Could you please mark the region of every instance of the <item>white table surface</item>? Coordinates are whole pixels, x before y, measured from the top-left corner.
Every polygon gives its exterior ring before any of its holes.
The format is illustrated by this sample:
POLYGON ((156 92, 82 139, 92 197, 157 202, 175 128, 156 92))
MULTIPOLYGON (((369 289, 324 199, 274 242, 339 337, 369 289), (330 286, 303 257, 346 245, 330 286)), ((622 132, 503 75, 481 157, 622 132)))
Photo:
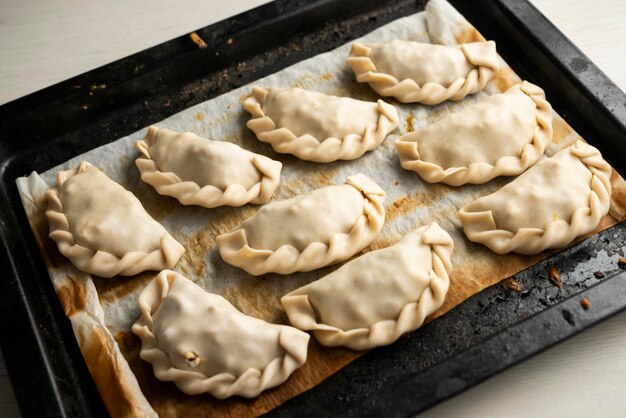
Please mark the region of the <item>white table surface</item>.
MULTIPOLYGON (((1 0, 0 5, 0 105, 58 82, 215 22, 265 2, 260 0, 189 0, 181 3, 174 0, 95 1, 73 0, 1 0)), ((544 352, 425 412, 422 417, 626 417, 626 311, 544 352)), ((626 0, 531 0, 549 18, 622 89, 626 91, 626 0)), ((0 353, 0 417, 20 417, 3 359, 0 353)))

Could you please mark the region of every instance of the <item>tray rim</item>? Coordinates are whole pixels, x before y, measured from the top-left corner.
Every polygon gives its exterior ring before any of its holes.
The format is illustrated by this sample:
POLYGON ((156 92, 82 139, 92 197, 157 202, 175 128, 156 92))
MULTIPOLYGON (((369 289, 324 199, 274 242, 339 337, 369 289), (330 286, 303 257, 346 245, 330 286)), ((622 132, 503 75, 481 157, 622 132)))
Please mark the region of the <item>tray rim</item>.
MULTIPOLYGON (((37 331, 36 320, 32 316, 32 311, 24 298, 22 307, 12 302, 9 307, 22 310, 33 326, 31 334, 23 332, 21 338, 30 339, 40 350, 41 363, 48 379, 48 389, 41 388, 41 393, 52 393, 62 407, 58 410, 47 411, 52 415, 64 416, 68 412, 63 409, 61 399, 58 395, 58 380, 53 377, 51 373, 52 366, 48 354, 43 352, 40 340, 41 330, 37 331)), ((588 60, 578 49, 527 1, 519 2, 523 5, 515 4, 515 0, 497 0, 493 3, 512 18, 517 18, 520 23, 527 24, 529 19, 540 17, 539 23, 551 29, 552 35, 559 37, 565 41, 565 45, 574 50, 580 56, 588 60)), ((588 81, 577 76, 563 64, 563 71, 567 74, 567 79, 576 81, 579 88, 595 107, 608 112, 608 117, 619 124, 623 129, 624 125, 621 121, 625 121, 623 107, 614 106, 610 108, 611 102, 616 96, 606 96, 602 97, 593 93, 593 89, 588 81)), ((25 262, 11 253, 10 249, 14 247, 11 237, 5 235, 11 218, 17 217, 19 221, 24 221, 26 217, 22 214, 7 213, 7 208, 3 206, 0 215, 0 265, 7 266, 13 273, 17 270, 17 265, 25 262)), ((96 73, 128 60, 131 56, 62 82, 24 97, 0 106, 0 116, 4 116, 11 111, 40 97, 47 93, 58 90, 60 86, 65 86, 92 74, 96 73)), ((10 345, 5 343, 4 338, 1 343, 3 352, 12 353, 7 357, 7 366, 14 387, 18 386, 21 376, 15 368, 16 353, 6 349, 10 345)), ((617 97, 624 98, 623 93, 591 62, 591 76, 603 82, 608 82, 607 86, 617 89, 617 97)), ((269 8, 276 3, 281 3, 280 0, 247 11, 238 15, 209 26, 205 29, 232 21, 259 10, 269 8)), ((17 395, 21 411, 30 410, 23 405, 32 404, 32 396, 17 395)), ((6 159, 0 161, 0 174, 4 180, 6 170, 10 165, 13 156, 9 155, 6 159)), ((3 287, 7 288, 6 284, 14 284, 20 293, 25 294, 21 281, 17 279, 5 281, 3 287)), ((141 52, 132 56, 143 54, 167 44, 179 42, 186 37, 182 36, 173 40, 141 52)), ((0 142, 0 155, 4 155, 7 150, 0 142)), ((0 301, 5 302, 9 300, 6 290, 0 301)), ((449 1, 463 14, 457 1, 449 1)), ((542 40, 537 37, 534 42, 545 47, 542 40)), ((595 321, 575 331, 577 332, 599 321, 595 321)), ((326 1, 322 0, 314 4, 333 3, 333 1, 326 1)), ((0 326, 3 331, 8 328, 6 323, 0 326)), ((29 238, 21 235, 20 240, 24 242, 29 238)), ((30 389, 34 382, 27 382, 30 389)), ((596 287, 591 287, 584 292, 589 291, 596 287)), ((7 194, 3 184, 3 193, 7 194)), ((624 275, 620 273, 619 277, 623 279, 624 275)), ((543 312, 551 311, 552 307, 543 312)), ((615 280, 616 276, 609 280, 615 280)))

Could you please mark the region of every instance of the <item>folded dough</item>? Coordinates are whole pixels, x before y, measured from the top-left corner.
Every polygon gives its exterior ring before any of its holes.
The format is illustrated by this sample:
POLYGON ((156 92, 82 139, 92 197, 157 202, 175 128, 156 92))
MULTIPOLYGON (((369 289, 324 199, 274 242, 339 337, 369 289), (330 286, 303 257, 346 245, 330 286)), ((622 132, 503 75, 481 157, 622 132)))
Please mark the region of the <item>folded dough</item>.
POLYGON ((535 254, 549 248, 560 248, 565 246, 577 237, 590 232, 596 228, 602 217, 608 213, 611 193, 611 168, 597 149, 579 140, 573 145, 559 152, 552 157, 543 159, 530 169, 495 193, 479 198, 460 209, 459 213, 465 233, 470 240, 487 246, 496 253, 503 254, 513 251, 524 254, 535 254))
POLYGON ((347 259, 371 243, 381 230, 385 219, 384 201, 385 193, 378 185, 361 173, 347 178, 346 184, 321 188, 290 199, 271 203, 261 207, 257 213, 231 232, 216 237, 220 253, 223 259, 231 265, 242 268, 252 275, 259 275, 271 272, 289 274, 298 271, 309 271, 347 259))
POLYGON ((165 229, 147 213, 137 198, 88 162, 82 162, 77 168, 57 173, 57 185, 46 193, 48 204, 46 215, 49 222, 49 235, 57 244, 60 252, 65 256, 80 270, 103 277, 112 277, 118 275, 131 276, 147 270, 160 270, 173 267, 178 261, 185 250, 165 229))
POLYGON ((246 150, 232 143, 205 139, 189 132, 180 133, 152 126, 148 130, 145 138, 136 142, 136 147, 143 154, 136 161, 143 181, 154 187, 159 194, 174 197, 185 205, 198 205, 209 208, 221 206, 241 206, 247 203, 264 203, 268 202, 279 183, 282 164, 267 157, 246 150))
POLYGON ((434 222, 429 225, 421 227, 408 234, 395 245, 363 255, 351 261, 332 273, 284 296, 281 300, 292 325, 303 330, 312 330, 316 338, 325 346, 344 346, 357 350, 364 350, 394 342, 403 334, 414 330, 422 325, 426 317, 438 309, 443 303, 449 287, 449 274, 451 270, 452 238, 434 222))
POLYGON ((395 144, 403 168, 417 173, 426 181, 432 183, 442 182, 456 187, 467 183, 482 184, 498 176, 508 176, 517 175, 536 163, 541 157, 552 138, 552 108, 545 98, 544 90, 535 85, 525 81, 500 94, 496 94, 457 113, 452 114, 433 124, 403 136, 395 144))
POLYGON ((173 381, 180 390, 187 394, 193 395, 207 392, 220 399, 236 395, 252 398, 264 390, 281 384, 306 361, 309 335, 290 326, 272 324, 243 314, 221 296, 206 292, 200 287, 176 272, 164 270, 143 290, 138 299, 138 304, 141 315, 131 329, 141 339, 142 345, 139 357, 152 364, 155 376, 161 381, 173 381))
POLYGON ((482 90, 488 81, 494 77, 499 68, 498 58, 495 43, 490 41, 447 46, 398 40, 385 44, 369 44, 353 43, 351 53, 346 62, 354 73, 358 82, 367 83, 381 96, 392 96, 404 103, 418 102, 429 105, 435 105, 447 100, 460 100, 468 95, 482 90))
POLYGON ((244 100, 243 106, 252 116, 247 125, 256 135, 260 141, 270 143, 276 152, 292 154, 301 159, 318 162, 329 162, 337 160, 352 160, 379 146, 387 135, 397 127, 398 115, 395 107, 380 100, 376 103, 357 100, 350 98, 333 96, 297 88, 284 89, 272 88, 266 90, 255 86, 251 95, 244 100))

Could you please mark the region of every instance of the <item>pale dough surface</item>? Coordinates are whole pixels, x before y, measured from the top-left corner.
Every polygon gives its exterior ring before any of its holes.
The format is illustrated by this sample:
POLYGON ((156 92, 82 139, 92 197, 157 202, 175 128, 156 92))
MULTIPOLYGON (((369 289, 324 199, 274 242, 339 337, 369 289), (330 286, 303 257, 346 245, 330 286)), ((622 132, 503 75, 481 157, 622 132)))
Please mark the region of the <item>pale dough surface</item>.
MULTIPOLYGON (((458 101, 471 94, 481 91, 496 74, 500 67, 495 42, 482 40, 454 45, 441 45, 436 42, 426 43, 397 39, 383 44, 371 44, 356 42, 352 44, 351 52, 346 61, 359 83, 366 83, 380 95, 393 97, 403 103, 422 103, 428 105, 435 105, 448 100, 458 101)), ((437 5, 429 7, 437 8, 437 5)))
POLYGON ((423 160, 437 164, 444 168, 469 166, 473 162, 486 162, 493 165, 502 156, 519 155, 523 146, 531 140, 536 125, 535 104, 528 96, 519 90, 513 92, 491 96, 463 111, 452 114, 446 118, 426 127, 419 132, 418 141, 420 153, 423 160))
POLYGON ((251 93, 243 100, 242 107, 252 115, 246 126, 253 131, 259 140, 270 144, 276 152, 292 154, 303 160, 328 163, 337 160, 353 160, 378 147, 397 126, 399 121, 397 108, 381 100, 374 102, 354 99, 350 97, 331 95, 296 87, 288 88, 268 88, 254 87, 251 93))
POLYGON ((479 198, 461 208, 459 214, 465 234, 470 240, 484 244, 497 253, 502 254, 514 251, 523 254, 536 254, 546 249, 565 247, 577 237, 593 231, 608 212, 611 204, 611 167, 602 157, 597 148, 580 141, 549 158, 545 158, 527 171, 494 193, 479 198))
POLYGON ((149 252, 159 247, 161 238, 166 232, 163 227, 146 213, 138 199, 120 185, 112 181, 103 173, 94 167, 70 178, 64 183, 61 190, 60 197, 71 230, 77 243, 91 249, 109 252, 121 258, 127 253, 133 251, 149 252))
POLYGON ((348 233, 363 214, 364 200, 361 192, 349 185, 327 186, 287 200, 274 202, 270 205, 265 205, 250 219, 241 226, 245 230, 251 247, 266 250, 275 250, 284 245, 290 245, 302 252, 311 242, 329 242, 332 236, 337 233, 348 233))
POLYGON ((460 186, 467 183, 476 184, 483 184, 499 176, 511 176, 519 174, 539 161, 553 138, 552 107, 546 99, 543 89, 527 81, 523 81, 501 94, 495 94, 458 112, 450 114, 434 123, 400 137, 395 143, 401 165, 404 169, 417 172, 428 183, 443 183, 455 186, 460 186))
POLYGON ((76 168, 56 172, 57 184, 44 193, 48 204, 45 213, 49 226, 49 237, 55 241, 61 254, 66 257, 81 271, 109 278, 117 275, 130 276, 149 270, 160 270, 174 267, 185 251, 182 245, 173 238, 164 227, 150 216, 136 197, 122 186, 109 178, 99 169, 84 160, 76 168))
POLYGON ((370 57, 376 66, 378 71, 392 75, 400 80, 411 79, 421 85, 432 82, 447 86, 451 84, 457 79, 467 75, 473 66, 468 60, 460 47, 454 47, 398 40, 394 40, 390 43, 382 45, 371 45, 370 57))
POLYGON ((285 381, 291 373, 306 361, 309 335, 289 326, 272 324, 241 313, 221 296, 207 292, 180 274, 165 269, 143 290, 138 299, 141 316, 131 329, 142 341, 140 357, 152 364, 156 377, 165 381, 172 381, 186 394, 198 394, 207 392, 220 399, 236 395, 247 397, 254 397, 264 390, 275 386, 285 381))
POLYGON ((297 289, 282 297, 281 301, 292 325, 303 330, 311 331, 323 345, 332 346, 343 345, 358 351, 392 343, 403 334, 416 329, 421 326, 427 316, 436 311, 443 303, 449 287, 449 274, 452 267, 451 258, 454 245, 452 238, 434 222, 418 228, 404 236, 399 242, 386 248, 370 252, 352 260, 333 272, 316 281, 297 289))
POLYGON ((189 133, 178 134, 161 128, 158 134, 158 138, 150 148, 150 152, 162 171, 169 171, 177 174, 184 181, 192 181, 202 186, 213 185, 223 190, 232 184, 239 184, 246 188, 249 188, 260 181, 261 175, 252 163, 253 154, 232 143, 221 141, 210 141, 189 133))
POLYGON ((209 208, 224 206, 241 206, 247 203, 265 203, 269 201, 279 184, 282 164, 263 155, 251 152, 233 143, 226 141, 215 141, 203 138, 191 132, 178 132, 163 128, 151 126, 143 139, 134 143, 141 155, 134 161, 140 172, 142 180, 154 187, 159 194, 173 197, 185 205, 197 205, 209 208))
POLYGON ((284 89, 278 89, 270 88, 265 103, 262 107, 264 112, 275 122, 278 128, 286 128, 293 132, 296 136, 311 135, 320 141, 330 137, 335 138, 343 138, 350 134, 363 135, 368 125, 377 123, 379 115, 376 103, 358 100, 348 97, 330 96, 319 92, 309 91, 300 88, 284 89))
POLYGON ((347 177, 343 186, 327 186, 286 200, 273 202, 264 206, 251 217, 230 232, 217 236, 216 240, 222 259, 233 266, 239 267, 256 276, 262 274, 272 272, 283 274, 289 274, 298 271, 310 271, 347 259, 371 243, 381 230, 385 219, 385 210, 382 204, 386 195, 380 187, 366 176, 361 173, 347 177))

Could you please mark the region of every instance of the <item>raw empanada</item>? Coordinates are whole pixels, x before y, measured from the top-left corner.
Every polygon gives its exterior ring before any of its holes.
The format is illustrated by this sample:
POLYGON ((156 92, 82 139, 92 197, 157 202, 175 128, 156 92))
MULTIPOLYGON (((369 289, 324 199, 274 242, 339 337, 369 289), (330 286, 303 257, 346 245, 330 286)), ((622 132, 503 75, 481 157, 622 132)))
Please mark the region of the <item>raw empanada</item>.
POLYGON ((112 277, 118 275, 131 276, 147 270, 160 270, 173 267, 178 261, 185 250, 164 228, 147 213, 137 198, 88 162, 82 162, 77 168, 57 173, 57 185, 46 193, 48 204, 46 213, 49 223, 49 235, 57 244, 60 252, 65 256, 80 270, 103 277, 112 277))
POLYGON ((136 143, 136 147, 143 155, 136 160, 136 164, 140 171, 142 180, 154 187, 159 194, 174 197, 185 205, 198 205, 209 208, 226 205, 231 206, 241 206, 247 203, 265 203, 269 201, 279 182, 282 163, 246 150, 232 143, 205 139, 189 132, 183 133, 174 132, 163 128, 149 127, 146 137, 136 143))
POLYGON ((240 312, 221 296, 206 292, 200 287, 176 272, 164 270, 143 290, 138 299, 141 315, 131 329, 141 339, 142 345, 139 357, 152 364, 155 376, 161 381, 173 381, 179 389, 188 394, 193 395, 207 392, 220 399, 236 395, 252 398, 264 390, 281 384, 306 361, 309 335, 290 326, 271 324, 240 312))
POLYGON ((292 325, 303 330, 312 330, 316 338, 325 346, 345 346, 358 351, 392 343, 403 334, 414 330, 421 326, 426 317, 438 309, 443 303, 449 287, 449 274, 451 270, 452 238, 434 222, 429 225, 421 227, 408 234, 396 244, 380 250, 370 252, 351 261, 332 273, 284 296, 281 300, 292 325))
POLYGON ((259 275, 270 272, 288 274, 298 271, 309 271, 347 259, 371 243, 381 230, 385 217, 384 203, 385 193, 378 185, 361 173, 347 178, 346 184, 321 188, 286 200, 271 203, 261 207, 257 213, 231 232, 218 236, 217 241, 222 258, 231 265, 242 268, 252 275, 259 275))
POLYGON ((432 183, 442 182, 456 187, 467 183, 482 184, 498 176, 508 176, 517 175, 536 163, 541 157, 552 138, 552 108, 546 100, 542 89, 525 81, 500 94, 496 94, 457 113, 452 114, 433 124, 399 138, 396 145, 401 164, 404 169, 417 172, 425 181, 432 183))
POLYGON ((495 43, 491 41, 448 46, 399 40, 384 44, 363 44, 356 42, 352 44, 352 50, 347 62, 354 73, 358 82, 367 83, 381 96, 392 96, 404 103, 418 102, 429 105, 435 105, 447 100, 460 100, 468 95, 482 90, 488 81, 494 77, 499 68, 498 58, 495 43))
POLYGON ((535 254, 549 248, 560 248, 565 246, 577 237, 590 232, 596 228, 602 217, 608 213, 611 193, 611 168, 597 149, 579 140, 573 145, 559 152, 552 157, 543 159, 530 169, 495 193, 479 198, 460 209, 459 213, 466 236, 472 241, 484 244, 496 253, 503 254, 513 251, 524 254, 535 254))
POLYGON ((397 127, 398 115, 395 107, 380 100, 376 103, 357 100, 350 98, 333 96, 297 88, 284 89, 272 88, 266 90, 255 86, 251 95, 244 100, 243 107, 253 116, 246 124, 256 135, 260 141, 269 143, 276 152, 292 154, 301 159, 318 162, 328 162, 338 160, 352 160, 379 146, 387 135, 397 127))

